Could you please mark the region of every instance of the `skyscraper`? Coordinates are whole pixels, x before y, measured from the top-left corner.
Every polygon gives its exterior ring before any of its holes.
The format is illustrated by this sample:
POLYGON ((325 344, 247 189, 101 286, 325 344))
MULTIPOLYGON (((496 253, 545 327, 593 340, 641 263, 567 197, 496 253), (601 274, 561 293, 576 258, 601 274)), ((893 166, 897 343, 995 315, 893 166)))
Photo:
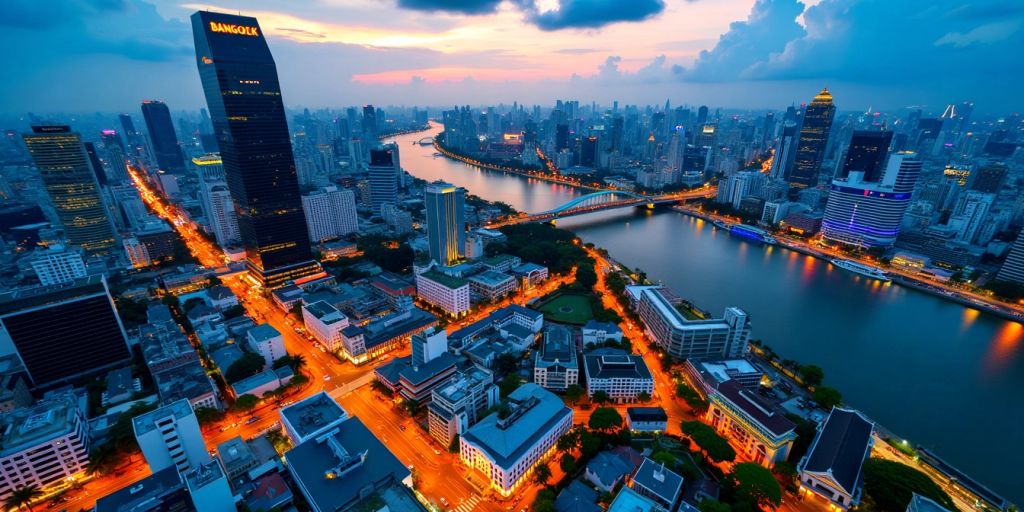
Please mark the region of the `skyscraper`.
POLYGON ((395 204, 397 200, 397 191, 398 175, 392 149, 375 149, 370 151, 370 163, 368 169, 368 178, 370 185, 371 205, 374 212, 379 214, 383 204, 395 204))
POLYGON ((201 204, 207 224, 213 233, 218 245, 222 247, 228 247, 238 242, 240 238, 237 216, 229 189, 224 181, 215 180, 211 181, 204 181, 200 189, 201 204))
POLYGON ((878 181, 884 166, 893 135, 891 131, 858 131, 853 132, 850 145, 844 161, 840 177, 847 177, 851 171, 862 171, 864 175, 863 180, 869 182, 878 181))
POLYGON ((969 188, 981 192, 992 194, 998 194, 1007 177, 1008 167, 1004 164, 998 163, 994 163, 980 168, 972 175, 973 179, 969 188))
POLYGON ((311 241, 317 243, 349 234, 358 230, 358 221, 354 191, 347 189, 339 189, 335 186, 329 186, 316 192, 302 196, 302 203, 311 241))
POLYGON ((106 254, 115 244, 114 233, 100 194, 99 187, 78 133, 72 132, 68 126, 32 126, 33 133, 23 135, 25 143, 41 175, 44 184, 57 212, 58 217, 63 225, 66 237, 71 245, 80 246, 89 254, 106 254))
POLYGON ((451 184, 442 182, 435 182, 425 187, 425 201, 428 232, 428 242, 430 258, 442 265, 449 265, 464 257, 465 245, 464 190, 451 184))
POLYGON ((797 126, 792 124, 788 124, 783 127, 782 134, 774 154, 770 174, 772 178, 777 179, 788 180, 795 159, 797 142, 797 126))
POLYGON ((363 139, 372 144, 376 142, 378 137, 377 120, 376 111, 373 105, 365 105, 363 108, 362 126, 363 139))
POLYGON ((256 18, 202 11, 192 15, 197 64, 232 197, 237 207, 239 228, 249 267, 266 287, 278 287, 287 281, 321 272, 319 265, 310 259, 310 245, 302 208, 296 171, 275 63, 256 18))
POLYGON ((833 179, 822 224, 823 235, 829 241, 868 249, 878 247, 888 248, 893 245, 899 232, 903 216, 911 200, 913 189, 921 170, 922 163, 914 152, 900 152, 891 156, 880 181, 867 183, 863 178, 864 172, 859 170, 851 171, 849 177, 833 179))
POLYGON ((819 93, 805 109, 801 131, 793 168, 788 179, 791 186, 795 188, 815 187, 818 183, 818 175, 824 155, 835 110, 830 92, 825 88, 819 93))
POLYGON ((184 161, 169 109, 165 103, 153 100, 144 100, 141 108, 146 124, 154 154, 157 164, 161 171, 169 173, 180 173, 184 171, 184 161))
POLYGON ((998 273, 996 279, 999 281, 1006 281, 1020 284, 1024 284, 1024 235, 1019 235, 1013 244, 1009 253, 998 273))

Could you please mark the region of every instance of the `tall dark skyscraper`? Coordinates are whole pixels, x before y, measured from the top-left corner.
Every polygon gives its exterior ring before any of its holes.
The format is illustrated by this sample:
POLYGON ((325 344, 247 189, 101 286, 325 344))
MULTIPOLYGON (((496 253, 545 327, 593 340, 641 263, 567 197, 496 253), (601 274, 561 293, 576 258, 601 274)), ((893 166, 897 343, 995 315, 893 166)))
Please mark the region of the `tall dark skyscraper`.
POLYGON ((795 188, 815 187, 818 183, 818 176, 824 155, 835 111, 831 95, 826 87, 819 93, 805 109, 801 131, 793 168, 789 178, 790 185, 795 188))
POLYGON ((119 120, 123 128, 126 137, 132 137, 138 133, 135 128, 132 118, 129 114, 119 114, 119 120))
POLYGON ((170 173, 184 173, 184 161, 169 109, 165 103, 152 100, 145 100, 142 104, 141 108, 149 134, 151 143, 158 166, 162 171, 170 173))
POLYGON ((79 134, 71 131, 68 126, 32 126, 33 133, 23 135, 25 143, 41 175, 44 184, 56 210, 69 243, 81 247, 89 254, 105 254, 115 246, 115 237, 102 200, 97 181, 79 134))
POLYGON ((376 110, 373 105, 367 105, 363 107, 362 127, 363 139, 369 143, 372 144, 376 142, 378 137, 376 110))
POLYGON ((370 150, 370 160, 368 168, 368 179, 370 186, 371 203, 374 213, 379 214, 384 204, 393 204, 397 203, 398 167, 395 160, 396 155, 393 149, 388 148, 370 150))
POLYGON ((91 142, 85 142, 84 147, 91 166, 93 169, 97 182, 101 186, 105 186, 107 183, 105 172, 96 150, 95 144, 91 142))
POLYGON ((706 124, 708 117, 709 110, 707 106, 703 105, 699 107, 696 121, 696 125, 697 129, 706 124))
POLYGON ((848 151, 839 177, 847 177, 851 171, 860 171, 864 172, 863 182, 878 182, 881 176, 893 135, 892 131, 864 131, 858 130, 853 133, 848 151))
POLYGON ((311 259, 310 243, 302 206, 296 170, 275 63, 256 18, 202 11, 191 15, 198 68, 230 191, 236 207, 240 233, 250 269, 266 287, 275 288, 289 281, 321 272, 319 265, 311 259))
POLYGON ((998 194, 1006 180, 1008 169, 1006 165, 999 163, 994 163, 982 167, 972 174, 972 181, 969 189, 987 193, 994 194, 998 194))
POLYGON ((569 146, 569 129, 568 125, 564 124, 557 124, 556 127, 555 141, 556 143, 556 150, 559 151, 563 149, 567 149, 569 146))
POLYGON ((581 140, 580 166, 593 168, 597 166, 597 158, 598 138, 595 136, 590 136, 581 140))

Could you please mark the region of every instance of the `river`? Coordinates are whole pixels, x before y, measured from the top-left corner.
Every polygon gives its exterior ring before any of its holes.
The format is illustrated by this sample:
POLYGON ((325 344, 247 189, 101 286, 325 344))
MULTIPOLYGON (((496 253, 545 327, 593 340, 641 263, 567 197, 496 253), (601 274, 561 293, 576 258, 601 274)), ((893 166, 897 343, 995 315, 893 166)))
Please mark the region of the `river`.
MULTIPOLYGON (((709 223, 672 211, 619 210, 560 220, 558 226, 575 231, 584 240, 606 248, 615 259, 669 286, 674 292, 718 316, 728 306, 739 306, 751 315, 754 336, 772 347, 783 358, 823 367, 826 384, 841 390, 846 403, 859 409, 890 430, 928 448, 1013 502, 1024 502, 1019 462, 1024 455, 1024 326, 895 284, 884 284, 832 267, 826 262, 788 250, 743 241, 714 228, 709 223)), ((521 211, 533 213, 553 208, 584 192, 566 186, 476 168, 435 155, 432 147, 411 144, 427 135, 423 132, 399 137, 402 166, 412 175, 429 181, 443 179, 485 199, 505 202, 521 211)))

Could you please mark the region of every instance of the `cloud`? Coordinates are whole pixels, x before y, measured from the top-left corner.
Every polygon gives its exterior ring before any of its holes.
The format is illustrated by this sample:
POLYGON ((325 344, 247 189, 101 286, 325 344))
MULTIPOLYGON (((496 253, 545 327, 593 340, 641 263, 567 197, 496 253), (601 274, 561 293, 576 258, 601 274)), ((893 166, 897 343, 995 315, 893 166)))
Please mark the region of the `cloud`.
POLYGON ((448 12, 469 15, 475 15, 490 14, 496 11, 502 0, 397 0, 397 6, 408 9, 432 12, 448 12))
POLYGON ((665 0, 558 0, 558 8, 542 11, 533 0, 524 5, 528 20, 542 30, 551 31, 569 28, 576 29, 598 28, 618 22, 638 22, 660 14, 665 8, 665 0))
POLYGON ((976 27, 965 33, 957 32, 951 32, 944 35, 934 43, 938 46, 948 44, 960 48, 966 47, 976 43, 985 44, 991 44, 1008 38, 1020 29, 1021 24, 1020 20, 1009 20, 1001 22, 995 22, 976 27))
POLYGON ((747 20, 732 23, 728 31, 722 35, 712 49, 701 51, 696 61, 689 72, 684 74, 686 79, 697 81, 715 81, 741 78, 747 74, 752 66, 765 62, 772 54, 782 52, 788 43, 805 35, 804 29, 796 22, 796 18, 803 12, 804 6, 799 0, 757 0, 752 8, 747 20))

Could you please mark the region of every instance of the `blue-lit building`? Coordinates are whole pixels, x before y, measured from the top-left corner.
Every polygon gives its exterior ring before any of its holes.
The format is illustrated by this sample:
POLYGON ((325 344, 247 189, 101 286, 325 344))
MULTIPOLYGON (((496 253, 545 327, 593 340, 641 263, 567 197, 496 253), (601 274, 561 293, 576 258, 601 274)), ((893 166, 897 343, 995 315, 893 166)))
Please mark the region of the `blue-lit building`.
POLYGON ((179 145, 172 118, 168 106, 161 101, 145 100, 142 104, 141 109, 149 135, 150 143, 153 149, 155 159, 160 170, 169 173, 183 173, 185 169, 185 164, 181 149, 179 145))
POLYGON ((861 170, 852 170, 847 177, 833 180, 822 223, 822 231, 826 241, 869 249, 877 247, 888 248, 895 243, 904 214, 911 201, 914 187, 921 170, 922 163, 913 152, 902 152, 892 155, 879 181, 865 181, 866 173, 861 170))
POLYGON ((322 272, 319 265, 312 260, 307 228, 302 206, 298 180, 275 62, 256 18, 204 11, 191 15, 198 68, 231 195, 237 207, 239 229, 249 268, 265 287, 276 288, 289 281, 322 272))
POLYGON ((436 182, 428 185, 425 189, 425 198, 429 252, 431 259, 442 265, 448 266, 465 257, 464 189, 445 182, 436 182))

